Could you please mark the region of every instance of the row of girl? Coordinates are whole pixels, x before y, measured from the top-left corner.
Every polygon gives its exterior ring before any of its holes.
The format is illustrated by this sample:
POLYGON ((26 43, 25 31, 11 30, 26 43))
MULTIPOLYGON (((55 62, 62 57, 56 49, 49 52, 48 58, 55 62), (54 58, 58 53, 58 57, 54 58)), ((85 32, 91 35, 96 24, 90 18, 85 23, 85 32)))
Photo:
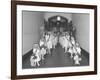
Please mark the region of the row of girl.
POLYGON ((47 54, 51 54, 51 49, 55 49, 58 43, 60 43, 60 44, 64 50, 65 53, 70 53, 72 59, 74 60, 75 64, 78 64, 79 65, 81 60, 80 55, 81 57, 81 49, 78 43, 79 42, 76 42, 73 36, 70 36, 68 32, 59 33, 51 32, 44 32, 43 35, 42 35, 40 40, 38 44, 34 44, 33 51, 33 53, 30 59, 31 65, 32 66, 40 66, 40 62, 39 64, 40 61, 46 59, 43 57, 47 54))

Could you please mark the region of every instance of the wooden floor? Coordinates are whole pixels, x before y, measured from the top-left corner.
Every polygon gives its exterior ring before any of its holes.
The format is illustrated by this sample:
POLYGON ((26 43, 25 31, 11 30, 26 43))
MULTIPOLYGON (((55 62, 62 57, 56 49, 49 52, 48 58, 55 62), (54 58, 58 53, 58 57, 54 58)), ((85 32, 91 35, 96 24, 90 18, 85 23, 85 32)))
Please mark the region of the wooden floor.
MULTIPOLYGON (((27 56, 27 58, 22 61, 22 67, 23 69, 34 68, 42 68, 55 67, 64 67, 73 66, 77 66, 79 65, 75 65, 73 59, 70 58, 70 54, 68 53, 65 54, 64 51, 60 45, 56 46, 56 49, 52 50, 52 54, 45 55, 45 60, 43 60, 40 62, 40 66, 38 67, 31 67, 30 62, 30 57, 32 53, 31 51, 31 54, 27 56)), ((81 55, 82 61, 80 62, 80 66, 85 66, 89 65, 89 57, 86 57, 88 56, 84 54, 88 54, 90 53, 86 53, 83 49, 82 51, 82 57, 81 55)))

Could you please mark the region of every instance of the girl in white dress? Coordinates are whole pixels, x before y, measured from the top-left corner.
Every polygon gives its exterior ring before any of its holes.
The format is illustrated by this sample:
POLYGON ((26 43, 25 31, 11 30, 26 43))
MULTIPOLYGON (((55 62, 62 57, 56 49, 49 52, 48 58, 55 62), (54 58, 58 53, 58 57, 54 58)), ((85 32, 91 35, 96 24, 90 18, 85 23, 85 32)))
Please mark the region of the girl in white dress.
POLYGON ((52 42, 52 38, 49 33, 47 36, 46 34, 46 46, 48 50, 48 53, 51 54, 52 42))
POLYGON ((33 48, 33 54, 30 59, 31 65, 32 66, 40 66, 40 64, 39 63, 41 59, 40 54, 40 49, 38 44, 35 44, 33 48))

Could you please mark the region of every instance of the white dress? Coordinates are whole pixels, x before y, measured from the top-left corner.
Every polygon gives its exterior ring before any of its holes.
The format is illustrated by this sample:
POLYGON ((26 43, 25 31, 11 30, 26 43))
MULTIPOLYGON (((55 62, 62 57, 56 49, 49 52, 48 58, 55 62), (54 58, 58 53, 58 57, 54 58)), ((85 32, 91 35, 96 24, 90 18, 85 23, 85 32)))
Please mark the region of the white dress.
POLYGON ((31 56, 30 60, 31 64, 31 66, 37 66, 35 65, 40 66, 39 61, 41 60, 40 53, 40 49, 34 48, 33 51, 34 55, 35 53, 36 58, 34 60, 34 56, 31 56))
POLYGON ((41 59, 44 59, 44 55, 46 55, 46 50, 47 49, 43 48, 41 50, 41 59))

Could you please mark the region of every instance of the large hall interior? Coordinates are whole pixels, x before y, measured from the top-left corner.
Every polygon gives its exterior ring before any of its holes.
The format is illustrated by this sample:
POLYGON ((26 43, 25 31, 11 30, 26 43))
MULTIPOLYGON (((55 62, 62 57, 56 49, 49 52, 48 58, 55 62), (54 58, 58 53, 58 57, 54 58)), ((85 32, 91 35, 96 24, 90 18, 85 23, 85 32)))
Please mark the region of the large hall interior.
POLYGON ((22 69, 39 68, 46 68, 59 67, 63 67, 82 66, 89 66, 89 31, 90 25, 89 14, 85 13, 71 13, 53 12, 45 12, 39 11, 41 12, 31 11, 22 11, 22 37, 22 69))

